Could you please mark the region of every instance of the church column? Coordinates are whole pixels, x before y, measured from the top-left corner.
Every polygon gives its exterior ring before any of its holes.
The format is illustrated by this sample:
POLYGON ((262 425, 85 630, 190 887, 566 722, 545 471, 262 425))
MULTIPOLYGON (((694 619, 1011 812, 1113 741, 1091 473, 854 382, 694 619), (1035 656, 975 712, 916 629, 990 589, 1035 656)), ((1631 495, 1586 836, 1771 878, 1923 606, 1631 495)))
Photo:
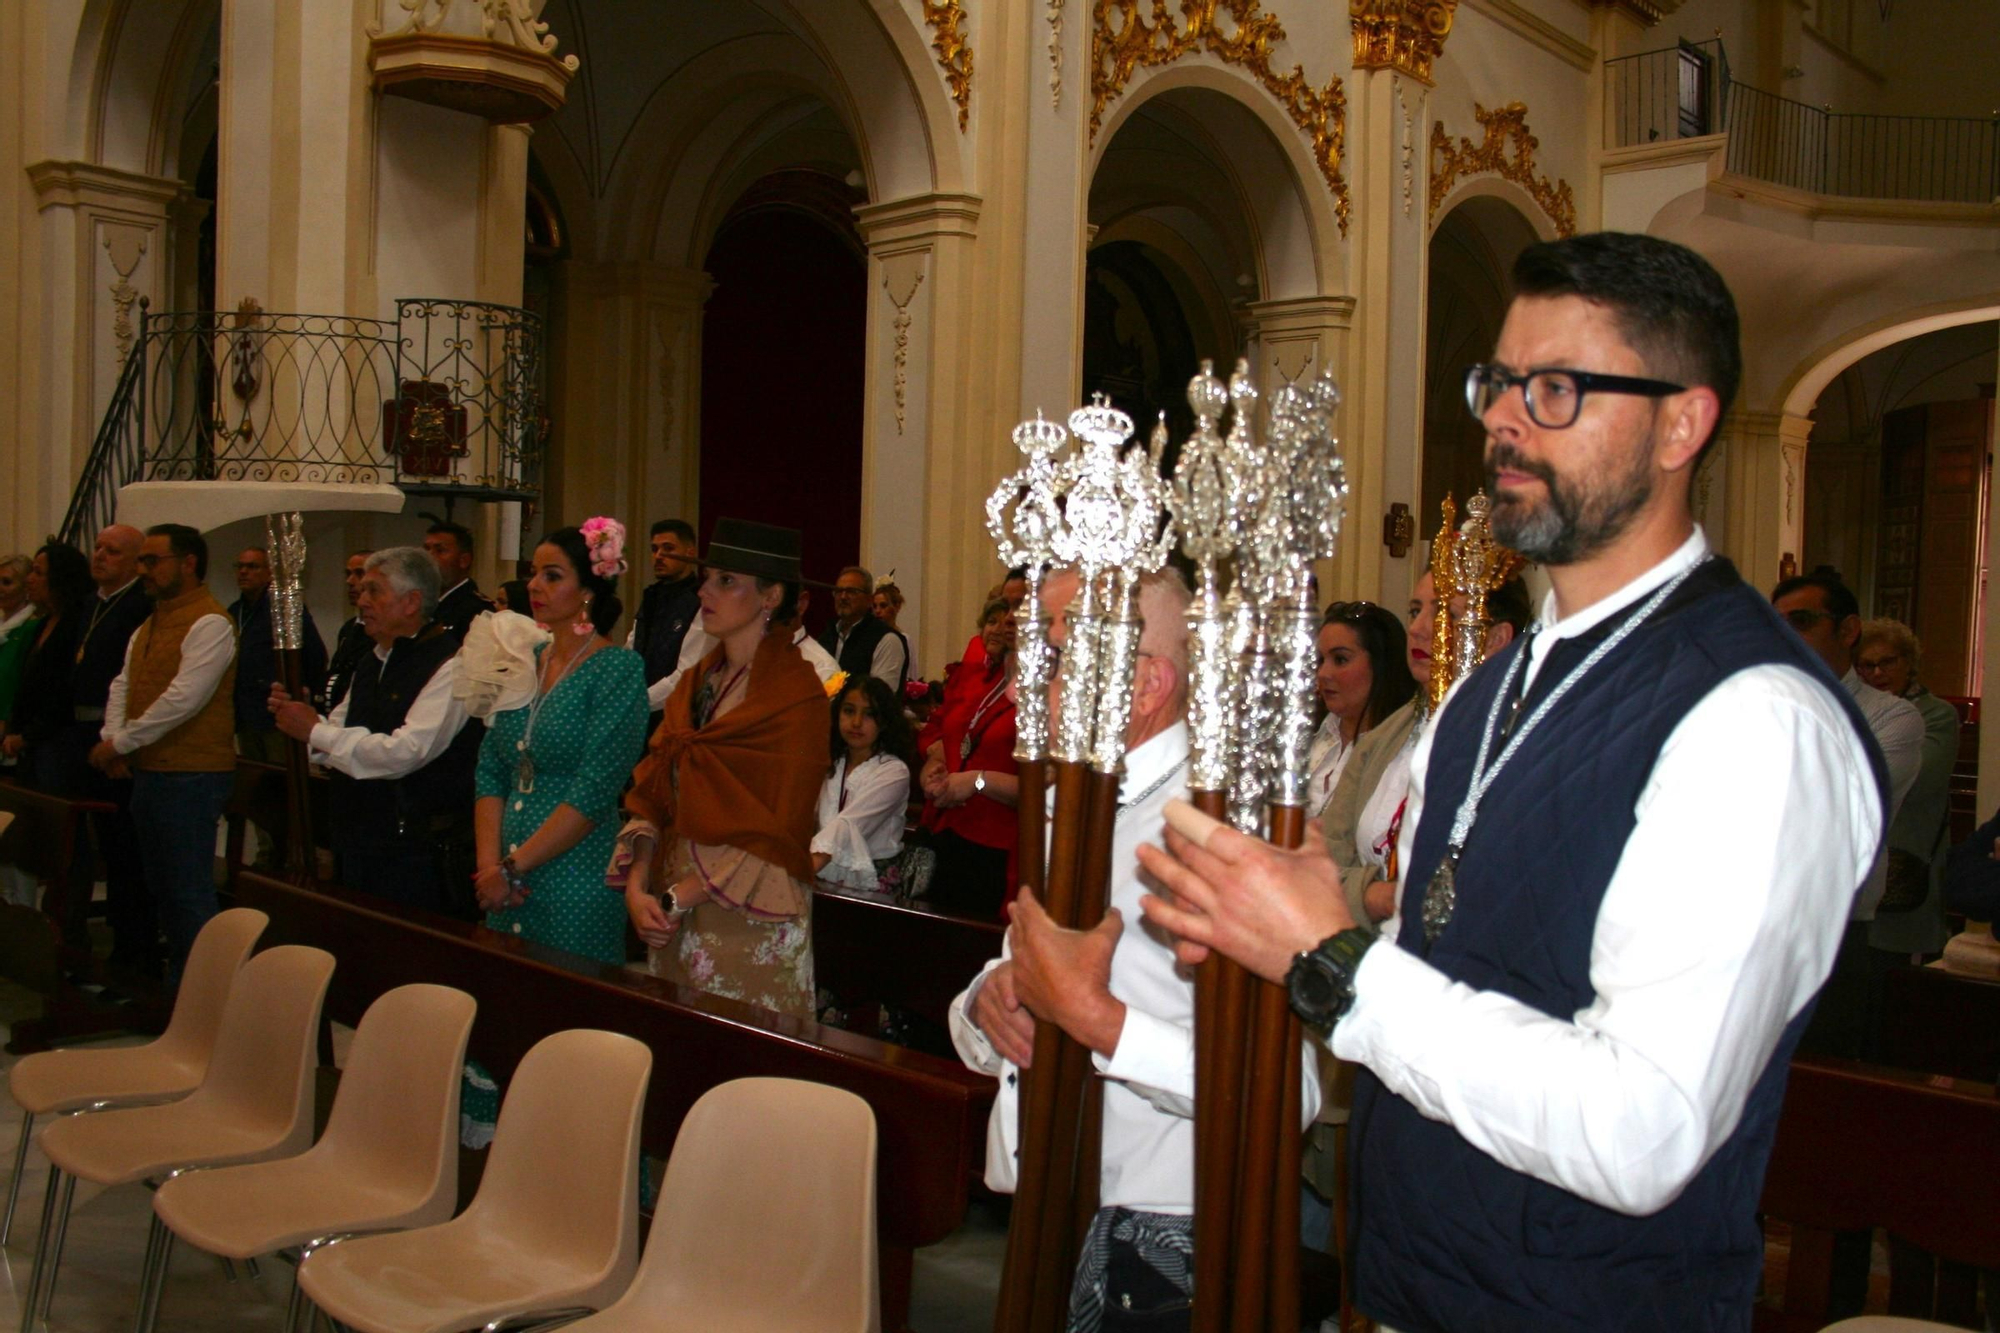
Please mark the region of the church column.
POLYGON ((173 213, 187 191, 184 183, 76 161, 42 161, 27 168, 41 227, 41 305, 46 310, 70 312, 68 320, 49 324, 42 364, 45 437, 18 451, 15 485, 43 498, 34 510, 60 519, 108 406, 126 357, 136 344, 143 296, 158 310, 167 305, 175 232, 173 213))
MULTIPOLYGON (((1016 466, 1004 429, 985 439, 971 424, 992 411, 968 413, 967 399, 1000 391, 991 370, 974 365, 967 335, 979 315, 974 254, 981 200, 968 194, 933 194, 859 207, 855 212, 869 252, 861 533, 861 561, 879 573, 894 568, 908 602, 901 622, 927 672, 970 635, 978 597, 995 577, 991 545, 982 524, 983 503, 998 477, 1016 466)), ((1010 412, 1017 386, 1009 382, 1002 390, 1010 412)))
POLYGON ((1804 474, 1811 419, 1781 412, 1771 413, 1736 410, 1726 420, 1714 449, 1718 456, 1704 465, 1707 476, 1696 474, 1693 500, 1695 511, 1717 549, 1728 555, 1751 586, 1767 592, 1786 569, 1796 570, 1801 559, 1804 504, 1804 474))
POLYGON ((557 272, 565 343, 548 389, 555 428, 538 525, 576 523, 596 512, 616 516, 628 526, 631 570, 622 593, 631 607, 650 577, 643 536, 653 520, 674 517, 698 523, 702 314, 714 283, 704 271, 648 261, 587 263, 570 260, 557 272))
POLYGON ((1348 520, 1329 595, 1398 601, 1417 576, 1418 545, 1398 559, 1377 541, 1381 518, 1394 501, 1418 508, 1422 431, 1425 309, 1428 236, 1425 169, 1416 146, 1428 141, 1430 74, 1450 31, 1456 0, 1354 0, 1349 13, 1355 65, 1348 87, 1347 160, 1353 205, 1350 235, 1355 314, 1343 390, 1349 395, 1343 423, 1349 488, 1348 520))

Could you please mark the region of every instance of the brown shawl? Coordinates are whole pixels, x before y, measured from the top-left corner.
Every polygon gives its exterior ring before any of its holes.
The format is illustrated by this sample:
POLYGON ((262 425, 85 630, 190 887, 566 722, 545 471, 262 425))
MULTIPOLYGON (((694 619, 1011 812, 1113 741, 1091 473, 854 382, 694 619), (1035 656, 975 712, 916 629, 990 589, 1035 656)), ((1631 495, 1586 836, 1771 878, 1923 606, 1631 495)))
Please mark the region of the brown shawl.
POLYGON ((651 738, 626 799, 627 809, 661 828, 655 868, 679 836, 697 843, 738 847, 806 882, 814 877, 808 848, 815 831, 816 804, 827 766, 828 702, 817 676, 782 630, 766 634, 752 659, 741 703, 700 729, 695 728, 691 711, 701 683, 724 655, 719 645, 684 676, 664 705, 662 722, 651 738))

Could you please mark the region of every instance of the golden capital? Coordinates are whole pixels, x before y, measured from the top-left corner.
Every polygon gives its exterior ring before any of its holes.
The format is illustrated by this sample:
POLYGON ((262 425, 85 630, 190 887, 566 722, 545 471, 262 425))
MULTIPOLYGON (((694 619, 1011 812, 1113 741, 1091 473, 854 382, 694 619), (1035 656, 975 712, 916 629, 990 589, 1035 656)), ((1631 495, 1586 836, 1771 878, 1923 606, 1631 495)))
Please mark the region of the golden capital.
POLYGON ((1350 0, 1350 21, 1353 39, 1353 62, 1356 69, 1391 68, 1430 84, 1434 60, 1440 55, 1453 26, 1458 0, 1350 0))

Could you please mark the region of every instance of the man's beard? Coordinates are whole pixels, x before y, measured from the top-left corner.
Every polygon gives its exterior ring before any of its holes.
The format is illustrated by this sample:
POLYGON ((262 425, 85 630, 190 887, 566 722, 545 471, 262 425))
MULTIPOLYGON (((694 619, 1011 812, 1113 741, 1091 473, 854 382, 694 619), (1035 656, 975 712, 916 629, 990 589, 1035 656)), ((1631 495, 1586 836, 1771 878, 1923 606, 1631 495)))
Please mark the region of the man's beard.
POLYGON ((1624 533, 1652 496, 1650 436, 1645 446, 1634 450, 1630 468, 1592 488, 1562 479, 1547 464, 1530 460, 1511 444, 1493 443, 1486 454, 1486 484, 1492 501, 1490 524, 1495 539, 1537 563, 1556 566, 1575 564, 1602 551, 1624 533), (1499 491, 1497 474, 1501 467, 1536 478, 1545 486, 1546 499, 1540 503, 1499 491))

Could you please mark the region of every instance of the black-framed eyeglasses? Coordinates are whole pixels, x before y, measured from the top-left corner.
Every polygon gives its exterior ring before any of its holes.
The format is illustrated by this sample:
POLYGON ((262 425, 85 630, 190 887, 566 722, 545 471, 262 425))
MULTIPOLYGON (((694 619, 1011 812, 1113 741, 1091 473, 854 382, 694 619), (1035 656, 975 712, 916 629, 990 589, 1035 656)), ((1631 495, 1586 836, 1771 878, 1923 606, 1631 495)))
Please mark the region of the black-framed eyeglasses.
POLYGON ((1543 429, 1564 429, 1575 423, 1587 392, 1630 394, 1655 398, 1685 391, 1686 386, 1663 381, 1561 368, 1543 368, 1518 373, 1499 363, 1476 363, 1467 369, 1465 400, 1474 417, 1482 418, 1512 387, 1521 386, 1528 416, 1543 429))
POLYGON ((1830 611, 1811 608, 1797 608, 1781 613, 1784 619, 1796 630, 1801 633, 1810 633, 1820 620, 1836 621, 1840 618, 1830 611))

